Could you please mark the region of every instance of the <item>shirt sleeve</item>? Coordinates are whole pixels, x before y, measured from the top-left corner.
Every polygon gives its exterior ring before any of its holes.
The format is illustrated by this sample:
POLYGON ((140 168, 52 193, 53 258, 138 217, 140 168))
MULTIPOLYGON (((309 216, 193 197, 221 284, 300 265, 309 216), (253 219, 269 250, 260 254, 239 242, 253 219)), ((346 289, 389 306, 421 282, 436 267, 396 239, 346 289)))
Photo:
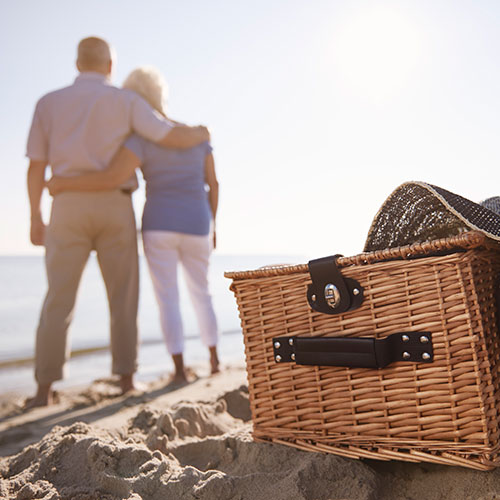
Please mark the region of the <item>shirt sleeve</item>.
POLYGON ((132 106, 132 130, 140 136, 153 142, 157 142, 164 138, 170 130, 174 127, 173 123, 166 119, 150 106, 145 100, 138 96, 135 96, 132 106))
POLYGON ((210 143, 211 142, 206 142, 205 145, 206 150, 205 154, 207 155, 211 153, 212 153, 213 149, 213 148, 210 143))
POLYGON ((139 158, 141 165, 144 160, 143 142, 136 134, 132 135, 125 141, 124 146, 135 154, 139 158))
POLYGON ((44 126, 43 105, 43 101, 39 100, 35 108, 32 122, 28 138, 26 152, 26 156, 35 161, 44 161, 48 162, 48 151, 49 147, 48 138, 48 132, 44 126))

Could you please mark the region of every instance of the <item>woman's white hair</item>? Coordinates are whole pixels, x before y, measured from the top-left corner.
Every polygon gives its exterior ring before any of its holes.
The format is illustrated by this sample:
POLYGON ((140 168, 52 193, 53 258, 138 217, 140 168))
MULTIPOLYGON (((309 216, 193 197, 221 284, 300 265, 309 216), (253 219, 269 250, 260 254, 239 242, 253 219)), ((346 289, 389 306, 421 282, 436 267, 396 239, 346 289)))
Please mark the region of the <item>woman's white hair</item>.
POLYGON ((125 80, 123 84, 123 88, 129 89, 141 95, 151 106, 162 114, 166 116, 166 104, 168 93, 168 86, 163 76, 156 68, 149 66, 143 66, 132 71, 125 80))

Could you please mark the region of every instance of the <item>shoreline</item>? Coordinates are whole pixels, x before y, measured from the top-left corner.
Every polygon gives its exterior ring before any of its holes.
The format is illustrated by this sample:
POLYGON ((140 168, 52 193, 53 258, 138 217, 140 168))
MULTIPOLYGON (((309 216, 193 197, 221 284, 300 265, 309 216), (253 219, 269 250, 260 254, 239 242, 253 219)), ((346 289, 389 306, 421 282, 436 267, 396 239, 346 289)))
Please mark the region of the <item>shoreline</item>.
MULTIPOLYGON (((110 376, 111 359, 110 352, 106 346, 101 349, 82 350, 83 354, 72 357, 68 362, 65 379, 56 382, 55 389, 70 389, 75 386, 82 386, 97 378, 106 378, 110 376)), ((173 370, 173 363, 167 352, 162 339, 150 340, 142 341, 139 349, 138 368, 136 375, 136 380, 143 383, 152 381, 165 375, 173 370)), ((17 392, 27 396, 31 396, 36 389, 33 372, 33 363, 29 362, 4 367, 0 367, 0 386, 3 392, 17 392)), ((231 330, 221 335, 219 343, 219 357, 223 365, 244 364, 244 348, 241 330, 231 330)), ((208 368, 208 353, 197 336, 188 336, 186 340, 185 361, 188 366, 195 366, 204 374, 208 368)))
MULTIPOLYGON (((100 353, 110 353, 110 345, 101 345, 99 346, 95 346, 77 349, 73 349, 70 354, 70 360, 73 359, 84 356, 89 356, 100 353)), ((0 361, 0 370, 25 366, 32 366, 35 360, 34 356, 1 360, 0 361)), ((158 345, 163 345, 164 341, 161 339, 153 339, 149 338, 141 341, 139 346, 139 350, 144 347, 158 345)), ((220 334, 220 338, 230 335, 241 334, 241 329, 234 329, 221 332, 220 334)), ((195 340, 199 340, 199 335, 185 335, 185 341, 195 340)))

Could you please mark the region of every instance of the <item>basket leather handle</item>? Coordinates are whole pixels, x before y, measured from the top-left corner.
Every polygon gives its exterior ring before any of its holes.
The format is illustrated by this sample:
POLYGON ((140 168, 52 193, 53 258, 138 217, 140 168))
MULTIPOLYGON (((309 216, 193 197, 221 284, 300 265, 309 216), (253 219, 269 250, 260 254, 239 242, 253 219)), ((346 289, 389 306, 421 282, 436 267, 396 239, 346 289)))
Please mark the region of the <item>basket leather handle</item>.
POLYGON ((337 337, 304 337, 290 336, 273 338, 274 359, 278 363, 294 362, 301 365, 351 367, 356 368, 383 368, 394 362, 405 361, 405 362, 432 363, 433 355, 432 337, 430 332, 398 332, 381 339, 369 338, 337 337))

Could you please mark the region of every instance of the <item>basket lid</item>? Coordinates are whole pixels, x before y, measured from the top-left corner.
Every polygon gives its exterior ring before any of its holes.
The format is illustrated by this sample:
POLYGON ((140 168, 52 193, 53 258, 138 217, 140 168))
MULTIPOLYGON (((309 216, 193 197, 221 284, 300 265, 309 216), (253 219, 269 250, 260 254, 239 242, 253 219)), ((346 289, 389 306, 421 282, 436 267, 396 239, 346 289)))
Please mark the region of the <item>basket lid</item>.
MULTIPOLYGON (((366 252, 350 257, 339 257, 336 262, 339 267, 345 267, 353 265, 364 265, 383 261, 407 259, 411 259, 433 255, 445 252, 451 252, 464 249, 471 249, 485 246, 500 249, 500 243, 489 239, 483 232, 475 231, 468 231, 455 236, 428 241, 422 243, 418 242, 408 245, 366 252)), ((255 270, 225 272, 224 276, 233 280, 279 276, 308 272, 308 264, 300 264, 298 265, 266 266, 255 270)))

